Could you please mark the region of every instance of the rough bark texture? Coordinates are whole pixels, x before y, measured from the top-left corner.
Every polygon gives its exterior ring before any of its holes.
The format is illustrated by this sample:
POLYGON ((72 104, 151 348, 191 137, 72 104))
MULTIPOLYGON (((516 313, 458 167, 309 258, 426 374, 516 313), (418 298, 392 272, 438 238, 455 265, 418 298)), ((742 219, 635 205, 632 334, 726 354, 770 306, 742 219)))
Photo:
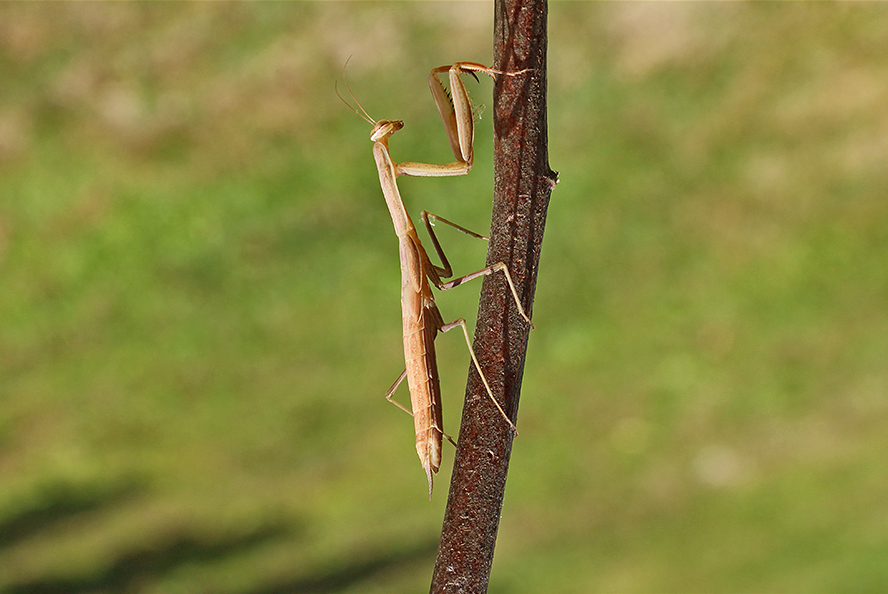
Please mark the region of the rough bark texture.
MULTIPOLYGON (((558 176, 548 165, 546 92, 547 2, 543 0, 495 0, 494 68, 512 73, 529 67, 534 70, 518 76, 498 76, 494 88, 495 192, 487 263, 506 262, 526 312, 531 315, 544 226, 549 198, 558 176)), ((487 590, 502 505, 513 437, 511 430, 489 398, 474 368, 470 366, 469 378, 442 534, 431 586, 432 593, 470 592, 481 593, 487 590)), ((493 274, 484 279, 475 336, 474 348, 495 396, 512 419, 516 419, 528 337, 530 329, 518 312, 502 274, 493 274)))

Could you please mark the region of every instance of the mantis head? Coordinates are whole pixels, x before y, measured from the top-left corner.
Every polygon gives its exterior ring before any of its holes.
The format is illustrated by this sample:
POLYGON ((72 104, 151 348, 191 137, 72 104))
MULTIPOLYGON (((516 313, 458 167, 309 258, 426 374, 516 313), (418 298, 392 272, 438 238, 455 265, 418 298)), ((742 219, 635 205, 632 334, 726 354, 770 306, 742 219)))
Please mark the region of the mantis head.
POLYGON ((374 123, 374 126, 371 132, 370 140, 374 142, 382 141, 384 142, 390 136, 405 126, 402 120, 381 120, 374 123))

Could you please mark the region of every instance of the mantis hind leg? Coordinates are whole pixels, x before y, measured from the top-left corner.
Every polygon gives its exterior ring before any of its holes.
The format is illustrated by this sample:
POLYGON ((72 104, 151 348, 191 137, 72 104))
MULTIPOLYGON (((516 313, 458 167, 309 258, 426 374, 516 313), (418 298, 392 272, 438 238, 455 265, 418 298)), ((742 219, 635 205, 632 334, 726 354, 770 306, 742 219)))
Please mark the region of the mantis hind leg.
MULTIPOLYGON (((400 403, 393 399, 393 395, 394 393, 407 376, 407 370, 405 369, 395 381, 385 395, 386 400, 411 416, 413 416, 413 412, 400 403)), ((435 427, 450 443, 456 446, 456 444, 452 437, 450 436, 438 427, 435 427)))
POLYGON ((464 338, 475 368, 479 375, 489 397, 499 412, 515 433, 517 435, 517 428, 494 396, 489 384, 482 370, 479 362, 474 352, 468 332, 465 320, 461 317, 451 322, 440 327, 442 333, 447 332, 458 326, 462 328, 464 338))
POLYGON ((406 377, 407 373, 406 368, 395 381, 385 395, 385 399, 413 417, 413 413, 406 407, 395 400, 394 401, 393 395, 394 393, 406 377))

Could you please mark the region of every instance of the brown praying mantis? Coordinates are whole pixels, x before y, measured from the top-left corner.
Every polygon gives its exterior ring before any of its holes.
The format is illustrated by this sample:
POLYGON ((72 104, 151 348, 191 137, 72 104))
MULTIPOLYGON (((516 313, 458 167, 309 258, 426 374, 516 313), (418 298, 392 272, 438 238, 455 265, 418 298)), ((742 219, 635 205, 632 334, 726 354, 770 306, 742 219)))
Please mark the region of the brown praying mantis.
POLYGON ((520 315, 533 327, 521 304, 507 267, 501 262, 446 282, 454 274, 436 236, 430 217, 477 238, 489 239, 424 210, 420 214, 443 266, 434 265, 422 245, 401 198, 395 179, 400 175, 426 177, 466 175, 473 163, 474 120, 468 93, 461 79, 462 73, 477 74, 516 76, 525 72, 503 72, 473 62, 459 62, 433 69, 428 78, 430 89, 443 122, 455 161, 449 164, 432 164, 408 162, 396 163, 390 158, 388 139, 405 125, 401 120, 373 120, 348 89, 358 108, 339 98, 373 127, 370 137, 381 186, 398 239, 402 280, 401 297, 405 369, 386 394, 386 399, 414 417, 417 453, 428 480, 430 499, 433 487, 433 475, 439 471, 443 437, 453 440, 443 432, 441 397, 434 341, 438 332, 447 332, 457 326, 461 327, 473 363, 491 400, 513 430, 515 426, 494 396, 472 347, 464 318, 445 323, 435 303, 430 283, 440 290, 450 289, 472 279, 498 272, 504 273, 520 315), (406 376, 408 383, 412 412, 391 397, 406 376), (445 72, 449 73, 450 96, 438 76, 445 72))

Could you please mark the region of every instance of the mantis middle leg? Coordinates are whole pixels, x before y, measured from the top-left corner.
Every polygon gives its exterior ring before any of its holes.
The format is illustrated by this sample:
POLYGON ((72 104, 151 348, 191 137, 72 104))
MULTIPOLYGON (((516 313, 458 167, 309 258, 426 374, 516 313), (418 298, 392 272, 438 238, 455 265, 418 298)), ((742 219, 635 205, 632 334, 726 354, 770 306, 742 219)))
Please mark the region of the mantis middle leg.
POLYGON ((518 295, 510 274, 504 263, 499 262, 479 270, 445 282, 440 279, 452 276, 452 268, 434 231, 430 218, 449 225, 469 235, 482 240, 489 241, 488 237, 476 233, 450 221, 427 211, 421 211, 421 217, 426 227, 438 255, 442 263, 443 267, 434 267, 438 275, 437 279, 430 277, 431 282, 440 290, 448 290, 467 281, 496 272, 502 272, 507 282, 519 312, 526 322, 533 328, 533 323, 525 312, 518 295))

